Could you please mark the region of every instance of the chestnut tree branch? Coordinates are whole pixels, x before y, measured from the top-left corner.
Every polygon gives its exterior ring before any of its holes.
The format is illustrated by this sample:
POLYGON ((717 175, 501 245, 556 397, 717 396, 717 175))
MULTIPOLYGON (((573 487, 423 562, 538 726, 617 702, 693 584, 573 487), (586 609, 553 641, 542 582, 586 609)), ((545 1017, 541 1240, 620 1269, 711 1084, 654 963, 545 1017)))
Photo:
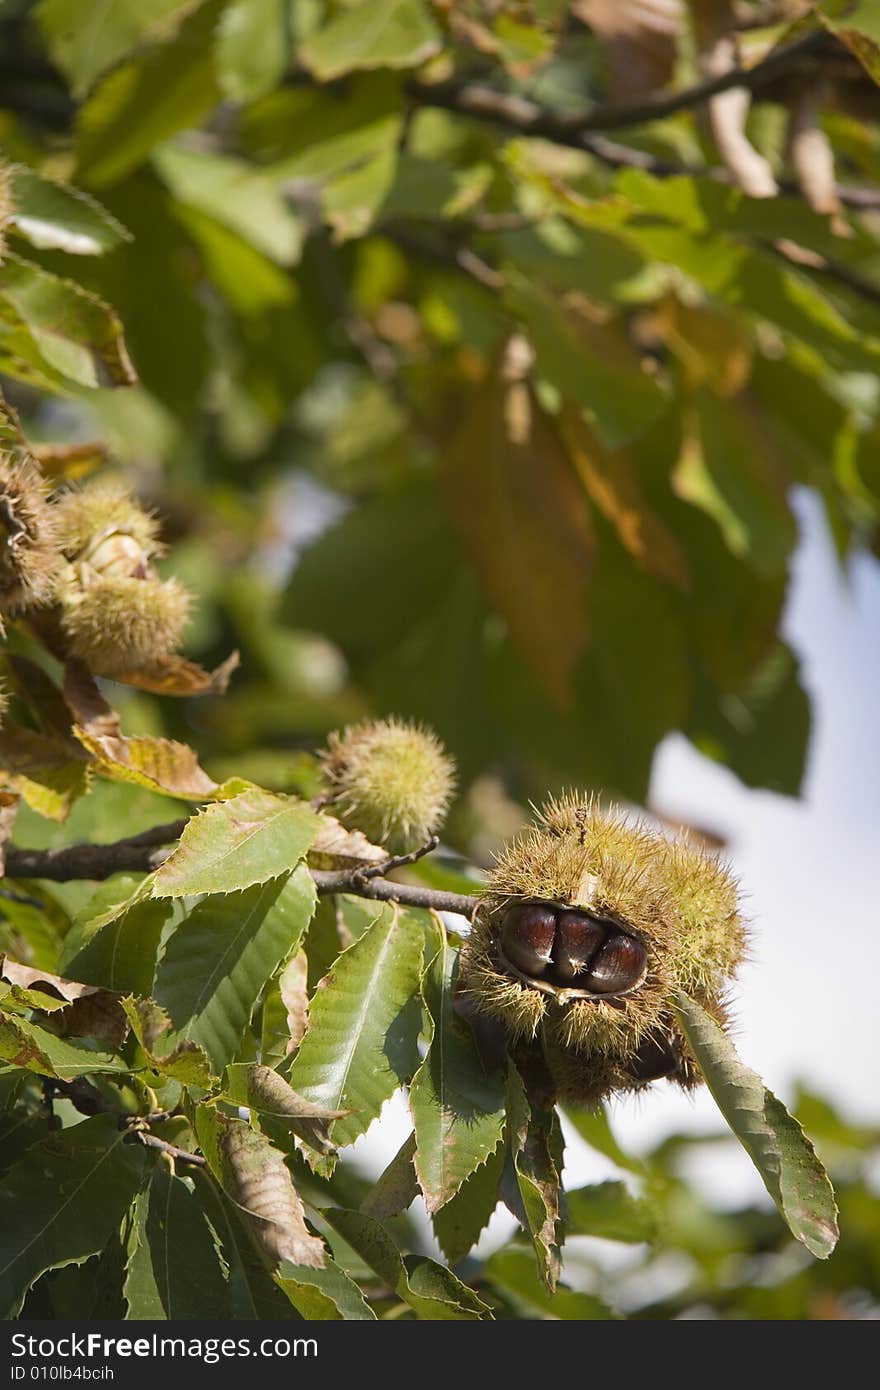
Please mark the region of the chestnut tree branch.
MULTIPOLYGON (((138 835, 108 844, 80 843, 49 850, 8 847, 6 858, 6 875, 11 879, 40 879, 58 882, 74 880, 103 880, 119 872, 151 872, 171 854, 172 842, 180 836, 187 822, 182 820, 157 826, 138 835)), ((421 885, 397 882, 381 877, 370 877, 358 868, 337 871, 311 870, 319 895, 344 893, 379 901, 395 901, 409 906, 472 915, 478 900, 476 896, 437 890, 421 885)), ((380 867, 382 873, 398 866, 397 861, 392 860, 380 867)))

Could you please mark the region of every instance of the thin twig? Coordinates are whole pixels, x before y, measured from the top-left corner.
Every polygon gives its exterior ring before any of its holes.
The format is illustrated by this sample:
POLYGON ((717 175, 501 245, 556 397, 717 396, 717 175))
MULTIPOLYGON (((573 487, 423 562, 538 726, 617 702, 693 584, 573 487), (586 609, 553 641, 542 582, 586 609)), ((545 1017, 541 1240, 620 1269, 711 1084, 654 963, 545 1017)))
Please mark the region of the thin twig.
POLYGON ((475 910, 479 902, 479 897, 434 889, 424 886, 396 882, 380 878, 374 878, 358 884, 353 871, 326 871, 310 870, 320 896, 343 893, 380 901, 395 901, 407 906, 420 907, 442 912, 459 913, 469 918, 475 910))
MULTIPOLYGON (((528 99, 474 83, 461 84, 411 85, 408 89, 412 98, 421 105, 434 106, 497 125, 521 135, 544 138, 555 143, 586 152, 610 167, 639 169, 661 178, 683 176, 708 179, 730 185, 734 183, 732 175, 724 166, 699 165, 661 157, 601 135, 598 114, 577 119, 542 106, 528 99)), ((838 185, 836 191, 840 203, 856 210, 880 209, 880 190, 849 185, 838 185)), ((801 197, 800 185, 793 179, 779 179, 780 192, 801 197)), ((749 74, 725 74, 728 85, 748 85, 749 74)), ((603 121, 604 128, 613 128, 603 121)))
POLYGON ((426 843, 410 853, 390 857, 380 864, 364 866, 355 870, 352 879, 361 885, 367 880, 384 876, 393 870, 413 864, 435 850, 439 843, 438 835, 432 835, 426 843))
POLYGON ((132 1128, 131 1133, 135 1134, 140 1142, 146 1146, 156 1149, 167 1154, 176 1160, 205 1168, 207 1164, 205 1157, 181 1149, 148 1132, 132 1128))

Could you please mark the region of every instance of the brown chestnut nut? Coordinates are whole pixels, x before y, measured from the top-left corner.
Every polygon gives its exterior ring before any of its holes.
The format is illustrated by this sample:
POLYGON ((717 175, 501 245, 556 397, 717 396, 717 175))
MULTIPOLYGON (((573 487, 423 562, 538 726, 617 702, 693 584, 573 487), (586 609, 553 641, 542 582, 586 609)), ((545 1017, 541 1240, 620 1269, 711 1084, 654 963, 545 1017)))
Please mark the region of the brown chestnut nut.
POLYGON ((592 960, 587 977, 587 987, 595 993, 614 994, 627 990, 639 983, 644 974, 647 958, 645 947, 637 940, 620 932, 613 932, 592 960))
POLYGON ((644 1039, 633 1056, 627 1062, 626 1070, 638 1081, 651 1081, 674 1074, 680 1068, 680 1054, 672 1038, 653 1035, 644 1039))
POLYGON ((565 910, 559 914, 553 953, 553 977, 564 982, 577 981, 577 977, 583 974, 606 939, 608 929, 599 922, 583 913, 565 910))
POLYGON ((504 917, 501 929, 501 941, 505 957, 514 966, 527 975, 535 977, 543 975, 551 960, 551 955, 556 929, 556 914, 552 907, 539 903, 521 903, 511 908, 504 917))

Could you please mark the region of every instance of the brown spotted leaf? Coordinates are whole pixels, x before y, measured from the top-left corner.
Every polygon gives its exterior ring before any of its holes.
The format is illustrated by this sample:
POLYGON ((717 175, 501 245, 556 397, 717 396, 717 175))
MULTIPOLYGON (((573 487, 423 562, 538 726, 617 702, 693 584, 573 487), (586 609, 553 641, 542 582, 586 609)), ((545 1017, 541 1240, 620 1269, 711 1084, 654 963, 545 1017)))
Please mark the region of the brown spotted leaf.
POLYGON ((321 870, 337 870, 381 864, 387 860, 388 854, 387 850, 370 842, 359 830, 348 831, 332 816, 323 813, 319 827, 308 852, 307 861, 311 867, 321 870))
POLYGON ((57 821, 65 819, 74 801, 88 789, 89 777, 88 760, 76 743, 58 736, 48 736, 27 728, 6 723, 0 730, 0 782, 7 790, 19 793, 22 799, 37 813, 57 821))
POLYGON ((261 1255, 272 1270, 285 1260, 312 1268, 323 1268, 325 1264, 324 1243, 307 1229, 302 1204, 282 1155, 266 1138, 241 1121, 229 1119, 223 1122, 216 1142, 223 1188, 245 1215, 247 1225, 261 1255))
POLYGON ((40 995, 45 996, 47 1006, 54 1014, 54 1027, 67 1036, 95 1037, 116 1047, 121 1046, 128 1031, 128 1022, 118 993, 104 988, 69 980, 46 971, 24 965, 0 955, 0 978, 29 991, 33 1008, 41 1008, 40 995), (57 1008, 59 1000, 63 1007, 57 1008))
POLYGON ((187 1039, 177 1040, 173 1048, 159 1051, 163 1041, 171 1029, 171 1021, 166 1011, 153 1001, 128 997, 121 1002, 136 1037, 147 1056, 153 1069, 183 1085, 193 1085, 210 1089, 213 1083, 213 1074, 205 1051, 197 1044, 187 1039))

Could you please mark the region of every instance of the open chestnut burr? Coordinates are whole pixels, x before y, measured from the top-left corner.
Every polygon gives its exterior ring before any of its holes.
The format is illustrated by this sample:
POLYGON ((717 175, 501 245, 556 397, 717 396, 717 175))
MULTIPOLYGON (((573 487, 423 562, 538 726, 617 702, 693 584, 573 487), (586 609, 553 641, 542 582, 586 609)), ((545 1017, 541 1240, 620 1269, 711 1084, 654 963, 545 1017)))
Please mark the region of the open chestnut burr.
POLYGON ((501 950, 506 961, 521 975, 554 986, 582 991, 586 994, 607 997, 627 993, 639 985, 644 977, 647 965, 647 951, 642 943, 610 921, 577 910, 546 902, 526 901, 510 907, 503 918, 500 935, 501 950))

